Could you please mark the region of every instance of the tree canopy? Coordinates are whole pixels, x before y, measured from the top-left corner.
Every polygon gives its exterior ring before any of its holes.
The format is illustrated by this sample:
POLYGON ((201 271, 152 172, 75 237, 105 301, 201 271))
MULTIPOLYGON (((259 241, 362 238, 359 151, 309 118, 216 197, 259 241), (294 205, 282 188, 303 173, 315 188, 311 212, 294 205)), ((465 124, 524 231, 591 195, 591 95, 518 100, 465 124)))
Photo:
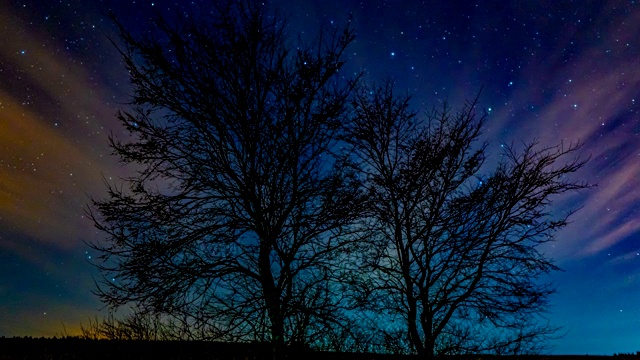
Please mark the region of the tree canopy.
POLYGON ((138 39, 122 28, 120 48, 134 88, 132 110, 117 115, 134 140, 111 137, 110 145, 124 163, 138 164, 139 172, 123 181, 127 186, 108 184, 108 199, 93 201, 99 216, 93 217, 98 228, 108 235, 106 243, 94 245, 104 256, 103 270, 118 281, 105 281, 99 291, 103 300, 112 307, 134 302, 143 310, 176 315, 205 338, 272 340, 278 346, 293 342, 307 343, 325 328, 336 325, 341 295, 331 283, 345 267, 338 261, 353 243, 347 236, 352 219, 358 214, 359 190, 353 174, 339 165, 333 149, 346 118, 347 99, 353 84, 335 81, 344 49, 354 38, 351 30, 323 32, 314 44, 291 51, 283 24, 255 2, 233 2, 217 10, 208 23, 174 25, 160 20, 161 37, 138 39))
POLYGON ((557 268, 540 250, 540 246, 553 240, 556 232, 566 225, 569 214, 552 217, 551 204, 557 195, 584 188, 587 184, 567 178, 586 163, 575 156, 580 144, 541 147, 536 142, 525 143, 520 151, 508 145, 494 169, 486 170, 487 144, 479 142, 486 117, 476 117, 477 101, 472 101, 454 114, 447 105, 419 117, 409 109, 409 98, 395 95, 391 82, 386 82, 383 86, 357 94, 354 103, 356 115, 346 139, 352 146, 352 156, 361 176, 370 215, 366 220, 372 252, 365 255, 366 275, 358 281, 366 296, 360 300, 369 310, 395 318, 400 315, 406 325, 396 336, 419 354, 482 352, 516 353, 533 350, 557 330, 536 318, 546 308, 547 298, 553 291, 552 285, 536 280, 557 268))

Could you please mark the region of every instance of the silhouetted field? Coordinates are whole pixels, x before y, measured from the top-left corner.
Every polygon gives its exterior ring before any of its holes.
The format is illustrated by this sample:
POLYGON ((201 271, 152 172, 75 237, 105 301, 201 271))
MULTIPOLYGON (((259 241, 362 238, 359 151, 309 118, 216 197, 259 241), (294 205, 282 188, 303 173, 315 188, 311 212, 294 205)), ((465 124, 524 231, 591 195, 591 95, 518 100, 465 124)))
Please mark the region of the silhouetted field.
MULTIPOLYGON (((54 339, 40 338, 0 338, 0 360, 35 360, 100 359, 134 359, 147 360, 170 359, 183 360, 200 359, 223 360, 257 360, 273 358, 271 346, 266 343, 229 343, 198 341, 146 341, 124 340, 91 340, 75 338, 54 339)), ((414 357, 384 354, 342 353, 317 352, 302 348, 288 350, 288 358, 309 360, 322 359, 351 360, 374 360, 413 359, 414 357)))
MULTIPOLYGON (((251 360, 272 359, 271 345, 263 343, 229 343, 194 341, 142 341, 92 340, 73 338, 56 339, 40 338, 0 338, 0 360, 45 360, 120 359, 124 360, 131 359, 149 360, 168 359, 184 360, 191 359, 230 360, 251 360)), ((317 360, 417 360, 418 356, 409 356, 385 354, 318 352, 306 349, 289 349, 288 359, 317 360)), ((503 356, 499 357, 483 355, 450 356, 441 358, 447 360, 492 360, 496 359, 505 360, 513 359, 536 360, 576 360, 580 359, 599 360, 613 360, 640 359, 638 355, 624 354, 616 356, 591 356, 587 355, 557 356, 544 355, 538 356, 503 356)))

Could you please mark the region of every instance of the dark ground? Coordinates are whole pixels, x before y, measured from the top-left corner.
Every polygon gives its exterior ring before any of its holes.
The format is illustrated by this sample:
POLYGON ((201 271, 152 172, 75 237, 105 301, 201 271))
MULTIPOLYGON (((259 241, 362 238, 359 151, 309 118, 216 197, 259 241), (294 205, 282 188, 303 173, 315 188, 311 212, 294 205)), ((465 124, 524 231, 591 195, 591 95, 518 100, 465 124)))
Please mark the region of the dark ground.
MULTIPOLYGON (((4 338, 0 339, 0 360, 71 360, 94 359, 143 360, 174 359, 178 360, 197 359, 226 360, 259 360, 272 358, 271 348, 269 344, 259 343, 230 343, 187 341, 138 341, 92 340, 73 338, 54 339, 40 338, 4 338)), ((315 352, 303 349, 290 349, 288 359, 319 360, 413 360, 419 357, 385 354, 315 352)), ((542 355, 538 356, 506 356, 498 357, 483 355, 477 355, 446 357, 443 360, 508 360, 512 359, 535 360, 576 360, 580 359, 597 360, 625 360, 629 359, 640 360, 640 356, 636 354, 623 354, 614 356, 565 355, 561 356, 542 355)))

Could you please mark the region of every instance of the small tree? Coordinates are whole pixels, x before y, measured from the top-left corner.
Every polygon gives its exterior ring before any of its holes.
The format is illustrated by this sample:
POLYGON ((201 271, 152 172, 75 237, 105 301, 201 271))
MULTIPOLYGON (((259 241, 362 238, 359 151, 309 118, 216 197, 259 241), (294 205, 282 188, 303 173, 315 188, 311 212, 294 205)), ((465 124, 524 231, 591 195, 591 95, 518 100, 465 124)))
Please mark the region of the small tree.
POLYGON ((346 271, 347 262, 340 261, 353 245, 346 236, 358 212, 358 188, 353 174, 339 165, 332 151, 347 119, 345 110, 352 83, 336 80, 343 52, 353 38, 352 30, 322 32, 312 48, 301 45, 292 51, 282 19, 269 13, 256 1, 231 1, 205 21, 174 26, 160 19, 156 37, 135 38, 121 26, 121 52, 133 85, 132 112, 120 112, 118 117, 131 135, 123 140, 112 136, 109 145, 125 164, 133 164, 138 174, 125 179, 122 184, 108 184, 108 198, 94 201, 89 214, 106 238, 91 245, 102 254, 100 266, 104 276, 97 293, 112 308, 134 302, 144 312, 168 314, 184 322, 203 338, 271 341, 278 352, 286 343, 310 343, 325 327, 346 326, 340 319, 341 295, 332 281, 346 271))
MULTIPOLYGON (((484 120, 475 116, 476 101, 469 103, 456 115, 447 108, 429 113, 424 120, 409 110, 409 98, 394 95, 390 81, 380 88, 361 91, 355 97, 356 118, 346 140, 352 145, 352 155, 364 182, 371 216, 367 219, 372 245, 365 259, 364 273, 353 280, 360 290, 359 302, 366 308, 377 313, 376 324, 401 317, 405 334, 396 341, 407 341, 416 353, 423 356, 472 352, 519 353, 531 351, 544 337, 553 333, 554 329, 539 321, 553 287, 540 281, 540 276, 558 268, 540 250, 541 245, 553 240, 554 233, 566 225, 567 216, 551 217, 550 208, 556 196, 587 186, 568 178, 585 163, 573 157, 579 146, 541 148, 535 143, 528 144, 519 152, 512 146, 507 146, 496 167, 491 172, 485 160, 486 144, 479 143, 484 120), (568 157, 569 161, 563 165, 559 162, 568 157)), ((385 337, 392 338, 398 333, 384 331, 385 337)))

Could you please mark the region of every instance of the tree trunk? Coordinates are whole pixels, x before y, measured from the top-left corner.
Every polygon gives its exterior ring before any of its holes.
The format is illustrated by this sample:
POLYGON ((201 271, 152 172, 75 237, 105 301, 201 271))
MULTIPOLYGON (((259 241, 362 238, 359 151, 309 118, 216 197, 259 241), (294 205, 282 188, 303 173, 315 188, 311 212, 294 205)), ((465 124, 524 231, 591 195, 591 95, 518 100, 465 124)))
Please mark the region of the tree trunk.
POLYGON ((269 315, 271 323, 271 331, 272 339, 271 339, 273 355, 273 359, 276 360, 285 359, 286 357, 284 337, 284 329, 283 322, 280 315, 275 313, 275 316, 271 316, 271 310, 269 315))
POLYGON ((420 316, 420 321, 424 334, 424 353, 425 351, 424 359, 430 359, 435 357, 435 346, 437 337, 439 333, 434 332, 433 321, 433 315, 430 311, 424 310, 429 308, 430 304, 429 305, 428 299, 423 298, 422 301, 423 306, 423 310, 420 316))
POLYGON ((433 359, 434 357, 435 344, 435 340, 432 335, 428 334, 430 335, 425 335, 424 349, 424 353, 423 358, 426 359, 433 359))
POLYGON ((273 353, 273 359, 278 360, 284 358, 284 322, 281 313, 281 303, 279 294, 277 293, 272 271, 270 255, 271 251, 269 247, 263 243, 260 250, 258 262, 266 308, 270 323, 271 341, 273 353))
POLYGON ((410 340, 419 357, 422 357, 424 354, 424 347, 417 328, 417 309, 415 299, 412 298, 410 294, 407 294, 408 310, 408 327, 410 340))

